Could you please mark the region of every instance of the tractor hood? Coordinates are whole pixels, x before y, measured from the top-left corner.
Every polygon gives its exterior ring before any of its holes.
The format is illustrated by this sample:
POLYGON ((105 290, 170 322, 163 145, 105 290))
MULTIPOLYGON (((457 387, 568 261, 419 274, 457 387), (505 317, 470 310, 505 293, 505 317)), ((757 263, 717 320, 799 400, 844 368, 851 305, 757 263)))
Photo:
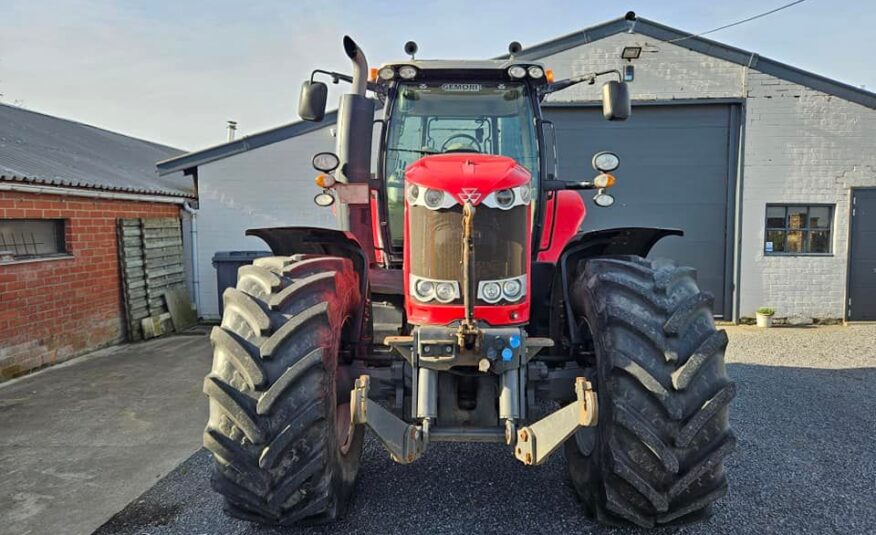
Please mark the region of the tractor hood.
POLYGON ((406 181, 419 186, 444 191, 452 196, 461 204, 469 202, 476 206, 489 194, 495 191, 517 187, 529 183, 531 178, 530 172, 509 157, 471 153, 451 153, 424 157, 409 166, 406 171, 406 181))

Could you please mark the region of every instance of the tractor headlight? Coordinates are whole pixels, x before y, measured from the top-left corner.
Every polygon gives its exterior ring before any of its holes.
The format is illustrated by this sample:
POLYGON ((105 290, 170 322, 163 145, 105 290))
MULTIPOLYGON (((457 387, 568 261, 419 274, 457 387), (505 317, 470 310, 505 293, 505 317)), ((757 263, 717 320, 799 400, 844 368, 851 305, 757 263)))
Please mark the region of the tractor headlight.
POLYGON ((520 79, 526 77, 527 71, 525 67, 519 65, 515 65, 508 68, 508 73, 511 78, 520 79))
POLYGON ((526 293, 526 274, 522 276, 498 280, 484 281, 480 281, 478 285, 477 298, 488 303, 493 304, 503 300, 510 302, 519 301, 526 293))
POLYGON ((457 297, 456 292, 456 285, 451 282, 438 282, 435 287, 435 295, 438 301, 444 303, 448 303, 452 301, 457 297))
POLYGON ((501 298, 501 287, 498 282, 490 281, 481 283, 479 290, 479 298, 489 303, 493 303, 498 302, 501 298))
POLYGON ((435 280, 427 279, 411 275, 410 278, 410 288, 414 298, 421 302, 437 301, 443 303, 449 303, 460 298, 461 294, 458 281, 435 280))
POLYGON ((433 282, 428 280, 417 280, 414 285, 414 293, 417 298, 422 301, 426 301, 431 300, 434 296, 435 286, 433 282))
POLYGON ((441 207, 444 201, 445 193, 440 190, 431 189, 427 189, 424 195, 424 202, 427 208, 433 209, 437 209, 441 207))
POLYGON ((504 189, 496 192, 496 201, 499 206, 503 208, 511 207, 514 201, 515 197, 514 192, 510 189, 504 189))
POLYGON ((403 79, 408 80, 415 78, 417 74, 417 69, 412 66, 406 65, 400 67, 398 71, 399 76, 403 79))
POLYGON ((532 192, 530 183, 519 186, 505 189, 493 192, 487 195, 483 200, 482 204, 490 208, 497 208, 503 210, 508 210, 514 207, 528 205, 531 201, 532 192))
POLYGON ((596 171, 600 171, 604 173, 616 170, 619 166, 620 162, 617 155, 608 151, 603 151, 595 154, 592 160, 592 165, 596 171))
POLYGON ((506 298, 510 300, 514 300, 520 293, 522 286, 519 280, 515 279, 507 280, 503 285, 503 294, 506 298))
POLYGON ((330 173, 338 167, 340 162, 338 156, 331 152, 322 152, 315 154, 312 160, 312 164, 315 169, 324 173, 330 173))
POLYGON ((545 75, 544 71, 541 67, 537 66, 531 66, 527 69, 529 76, 536 79, 541 78, 545 75))
POLYGON ((383 80, 387 81, 392 80, 395 76, 395 72, 393 68, 388 66, 381 68, 378 72, 378 76, 383 80))
POLYGON ((407 197, 408 203, 412 205, 416 203, 419 198, 419 187, 415 184, 413 184, 408 187, 407 192, 407 197))
POLYGON ((522 202, 527 204, 531 202, 532 190, 530 185, 526 184, 526 185, 520 187, 519 189, 520 199, 522 202))

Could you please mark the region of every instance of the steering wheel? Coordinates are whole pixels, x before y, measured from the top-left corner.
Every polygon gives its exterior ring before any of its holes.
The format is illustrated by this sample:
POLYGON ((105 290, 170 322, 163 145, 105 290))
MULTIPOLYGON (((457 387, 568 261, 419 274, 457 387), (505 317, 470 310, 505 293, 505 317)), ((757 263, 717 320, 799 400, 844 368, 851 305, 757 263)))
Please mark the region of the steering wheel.
POLYGON ((479 153, 483 151, 481 145, 476 138, 467 134, 461 133, 450 136, 442 145, 440 152, 444 153, 465 152, 474 152, 479 153), (476 148, 462 148, 448 149, 452 142, 458 139, 465 140, 467 141, 476 148))

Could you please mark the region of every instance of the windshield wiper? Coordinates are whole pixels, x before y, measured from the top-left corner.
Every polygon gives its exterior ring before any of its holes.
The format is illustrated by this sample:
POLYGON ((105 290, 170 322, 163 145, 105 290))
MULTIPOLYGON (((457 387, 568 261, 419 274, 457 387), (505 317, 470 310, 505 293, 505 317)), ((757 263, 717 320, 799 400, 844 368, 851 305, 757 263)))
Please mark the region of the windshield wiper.
POLYGON ((435 154, 440 154, 436 151, 427 150, 423 149, 409 149, 397 147, 393 147, 391 148, 387 148, 384 150, 391 151, 408 152, 413 153, 430 155, 435 154))

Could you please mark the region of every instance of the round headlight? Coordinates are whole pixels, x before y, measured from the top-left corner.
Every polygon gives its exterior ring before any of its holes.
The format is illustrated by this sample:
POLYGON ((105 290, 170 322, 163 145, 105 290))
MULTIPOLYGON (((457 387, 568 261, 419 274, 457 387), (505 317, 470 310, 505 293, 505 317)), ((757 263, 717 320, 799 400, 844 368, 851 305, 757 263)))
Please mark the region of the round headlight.
POLYGON ((406 65, 407 66, 401 66, 398 71, 399 76, 403 79, 408 80, 412 79, 417 75, 417 70, 415 67, 406 65))
POLYGON ((340 162, 338 156, 330 152, 320 152, 313 156, 312 163, 313 167, 317 170, 326 173, 330 173, 338 167, 340 162))
POLYGON ((530 66, 528 69, 528 73, 530 77, 538 79, 543 77, 545 73, 543 69, 538 66, 530 66))
POLYGON ((527 72, 526 68, 522 66, 518 65, 514 65, 508 69, 509 77, 517 79, 523 78, 526 76, 527 72))
POLYGON ((593 199, 595 204, 600 207, 609 207, 613 205, 616 199, 610 194, 600 191, 593 199))
POLYGON ((619 159, 617 155, 611 152, 605 151, 595 154, 592 161, 592 165, 595 170, 605 172, 613 171, 619 167, 619 159))
POLYGON ((456 290, 455 285, 449 282, 438 282, 435 287, 435 294, 438 301, 442 302, 447 303, 453 300, 456 296, 456 290))
POLYGON ((409 204, 414 204, 419 197, 419 187, 415 184, 413 184, 408 187, 407 192, 407 199, 409 204))
POLYGON ((496 282, 488 282, 483 285, 482 290, 482 296, 485 301, 490 302, 494 302, 498 301, 501 297, 501 286, 496 282))
POLYGON ((503 292, 506 299, 510 300, 514 300, 519 297, 522 287, 520 281, 515 279, 506 281, 503 285, 503 292))
POLYGON ((525 184, 519 188, 520 195, 521 201, 527 204, 531 202, 532 190, 530 184, 525 184))
POLYGON ((378 76, 383 80, 389 81, 393 79, 395 75, 395 72, 393 68, 389 66, 379 69, 378 76))
POLYGON ((495 197, 497 204, 501 207, 509 207, 513 204, 515 195, 511 189, 505 189, 497 192, 495 197))
POLYGON ((430 281, 426 280, 420 280, 416 282, 414 290, 417 297, 424 299, 430 299, 434 290, 434 283, 430 281))
POLYGON ((424 201, 427 207, 433 209, 438 209, 443 203, 445 194, 442 190, 427 189, 424 196, 424 201))

